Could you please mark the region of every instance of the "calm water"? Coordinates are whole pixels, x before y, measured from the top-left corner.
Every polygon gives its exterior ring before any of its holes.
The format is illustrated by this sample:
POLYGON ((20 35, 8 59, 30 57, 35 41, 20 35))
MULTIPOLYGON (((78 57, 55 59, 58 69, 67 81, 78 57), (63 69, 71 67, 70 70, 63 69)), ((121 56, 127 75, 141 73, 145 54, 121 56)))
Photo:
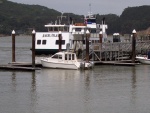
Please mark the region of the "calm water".
MULTIPOLYGON (((0 113, 150 113, 150 65, 138 65, 134 67, 118 66, 97 66, 92 70, 81 71, 79 70, 67 70, 45 69, 39 70, 35 72, 30 72, 6 71, 0 70, 0 113)), ((30 52, 31 44, 31 37, 16 37, 16 61, 31 61, 31 50, 30 52)), ((5 64, 11 61, 11 37, 6 37, 4 38, 0 37, 0 60, 1 64, 5 64)))

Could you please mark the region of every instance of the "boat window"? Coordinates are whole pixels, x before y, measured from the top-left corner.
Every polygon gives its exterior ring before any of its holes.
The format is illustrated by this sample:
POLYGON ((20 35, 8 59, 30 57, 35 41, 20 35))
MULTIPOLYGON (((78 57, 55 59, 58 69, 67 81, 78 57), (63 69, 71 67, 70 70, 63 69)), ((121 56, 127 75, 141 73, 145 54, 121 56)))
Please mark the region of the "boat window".
POLYGON ((53 56, 51 57, 57 59, 58 59, 58 55, 57 54, 53 56))
POLYGON ((58 59, 62 59, 62 55, 58 55, 58 59))
POLYGON ((69 60, 71 60, 71 54, 69 54, 69 60))
POLYGON ((37 40, 37 44, 40 45, 41 44, 41 40, 37 40))
POLYGON ((76 59, 74 58, 75 54, 72 54, 72 60, 76 59))
MULTIPOLYGON (((54 44, 59 45, 59 40, 56 40, 56 43, 54 44)), ((62 40, 62 45, 65 45, 65 40, 62 40)))
POLYGON ((71 60, 71 55, 73 54, 65 54, 65 60, 71 60))
POLYGON ((67 54, 65 54, 65 60, 67 60, 67 54))
POLYGON ((46 44, 46 40, 42 40, 42 44, 45 45, 46 44))
POLYGON ((62 59, 62 55, 59 55, 55 54, 57 55, 52 56, 52 58, 57 59, 62 59))

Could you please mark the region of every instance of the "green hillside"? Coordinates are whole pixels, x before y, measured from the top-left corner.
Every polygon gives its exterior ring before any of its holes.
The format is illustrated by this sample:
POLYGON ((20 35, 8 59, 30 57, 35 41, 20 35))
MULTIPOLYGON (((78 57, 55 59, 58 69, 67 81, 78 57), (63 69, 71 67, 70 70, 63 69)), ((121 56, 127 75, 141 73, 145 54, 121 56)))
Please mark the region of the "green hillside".
MULTIPOLYGON (((44 27, 45 24, 52 22, 54 23, 58 18, 57 17, 61 15, 61 12, 59 12, 53 9, 50 9, 46 7, 38 5, 30 5, 22 4, 11 2, 7 0, 0 0, 0 34, 11 34, 11 32, 13 29, 18 33, 31 33, 31 30, 34 29, 37 31, 48 31, 44 27)), ((115 32, 119 32, 123 34, 126 33, 132 33, 130 32, 134 29, 139 30, 148 29, 146 28, 150 27, 150 15, 149 10, 150 12, 150 6, 141 6, 137 7, 129 7, 125 9, 124 10, 120 16, 114 14, 110 14, 102 15, 97 14, 97 23, 101 23, 102 18, 106 17, 106 23, 108 24, 108 28, 107 33, 110 34, 114 33, 115 32)), ((65 13, 63 14, 67 17, 63 19, 63 23, 68 23, 70 17, 72 17, 73 21, 76 22, 83 22, 84 20, 83 21, 84 16, 82 15, 76 15, 72 13, 65 13)))
POLYGON ((149 10, 150 12, 150 6, 141 6, 139 7, 129 7, 124 10, 120 17, 121 25, 121 29, 123 33, 128 33, 133 30, 133 28, 137 30, 137 31, 147 29, 149 26, 150 28, 150 15, 149 10))

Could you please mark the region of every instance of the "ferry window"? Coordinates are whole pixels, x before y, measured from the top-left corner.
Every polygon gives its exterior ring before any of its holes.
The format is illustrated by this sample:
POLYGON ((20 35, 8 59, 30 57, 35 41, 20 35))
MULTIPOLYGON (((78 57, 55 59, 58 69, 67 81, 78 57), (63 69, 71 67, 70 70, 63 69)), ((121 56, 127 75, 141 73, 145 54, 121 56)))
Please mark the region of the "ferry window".
POLYGON ((41 40, 37 40, 37 44, 40 45, 41 44, 41 40))
POLYGON ((81 31, 81 28, 75 28, 75 31, 81 31))
POLYGON ((65 43, 65 40, 62 40, 62 45, 66 44, 65 43))
POLYGON ((59 31, 58 28, 59 27, 54 27, 54 31, 59 31))
MULTIPOLYGON (((56 40, 56 43, 54 44, 59 45, 59 40, 56 40)), ((62 40, 62 45, 65 45, 65 40, 62 40)))
POLYGON ((96 30, 95 29, 91 29, 90 33, 91 32, 92 33, 96 33, 96 30))
POLYGON ((64 27, 64 31, 68 31, 68 27, 64 27))
POLYGON ((53 28, 51 27, 47 29, 49 29, 49 31, 53 31, 53 28))
POLYGON ((46 40, 43 40, 42 43, 44 46, 46 44, 46 40))
POLYGON ((83 40, 83 44, 85 44, 85 40, 83 40))
POLYGON ((59 31, 64 31, 63 27, 59 27, 59 31))
POLYGON ((96 23, 96 19, 88 19, 87 22, 90 23, 96 23))

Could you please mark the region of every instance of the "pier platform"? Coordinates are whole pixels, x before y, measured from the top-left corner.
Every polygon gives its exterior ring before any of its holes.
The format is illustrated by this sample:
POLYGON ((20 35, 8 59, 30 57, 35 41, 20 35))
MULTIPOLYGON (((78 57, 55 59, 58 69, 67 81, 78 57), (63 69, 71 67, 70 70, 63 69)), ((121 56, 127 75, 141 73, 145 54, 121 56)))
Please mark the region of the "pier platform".
POLYGON ((11 63, 0 65, 0 70, 15 70, 19 71, 17 70, 22 71, 31 71, 40 70, 41 68, 40 69, 41 65, 42 64, 35 64, 35 67, 32 67, 32 63, 22 62, 11 62, 11 63))
POLYGON ((114 65, 118 66, 116 65, 123 66, 132 66, 139 65, 139 63, 138 62, 132 63, 129 61, 94 61, 94 64, 97 65, 114 65))

